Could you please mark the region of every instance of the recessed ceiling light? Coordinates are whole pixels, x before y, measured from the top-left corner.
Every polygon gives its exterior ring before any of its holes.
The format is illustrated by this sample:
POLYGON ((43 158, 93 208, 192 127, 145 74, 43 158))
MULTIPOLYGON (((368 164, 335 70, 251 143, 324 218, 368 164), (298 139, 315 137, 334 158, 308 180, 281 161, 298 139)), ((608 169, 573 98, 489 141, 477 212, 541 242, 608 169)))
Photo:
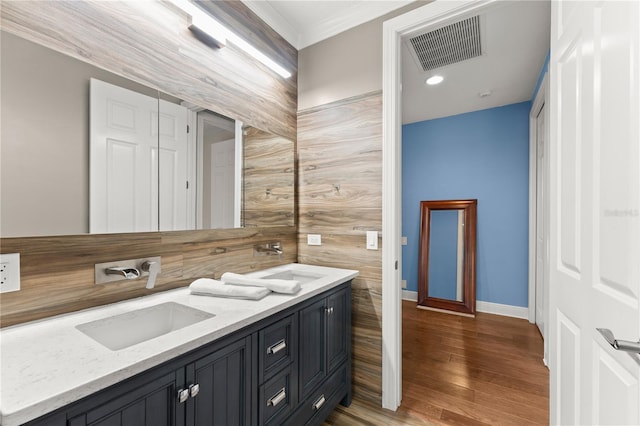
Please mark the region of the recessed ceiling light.
POLYGON ((436 85, 442 82, 445 79, 441 76, 439 75, 435 75, 433 76, 432 76, 425 81, 427 85, 436 85))

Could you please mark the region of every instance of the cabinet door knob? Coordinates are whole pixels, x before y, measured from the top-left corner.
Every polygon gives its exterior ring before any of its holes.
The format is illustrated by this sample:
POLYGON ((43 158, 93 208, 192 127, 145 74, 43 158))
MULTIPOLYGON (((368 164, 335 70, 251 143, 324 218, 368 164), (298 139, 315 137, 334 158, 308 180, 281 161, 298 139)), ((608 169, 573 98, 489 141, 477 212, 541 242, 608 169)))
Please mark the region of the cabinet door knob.
POLYGON ((274 354, 286 348, 286 343, 285 339, 283 339, 268 348, 267 349, 267 354, 274 354))
POLYGON ((313 405, 313 409, 317 411, 318 410, 325 404, 326 400, 324 395, 321 395, 316 401, 313 405))
POLYGON ((327 314, 328 315, 332 315, 333 313, 334 308, 332 307, 328 307, 326 308, 325 309, 325 310, 327 314))
POLYGON ((179 403, 184 403, 189 397, 190 392, 189 389, 182 389, 178 390, 178 399, 179 403))
POLYGON ((189 395, 192 397, 194 397, 198 395, 200 388, 199 384, 194 384, 189 386, 189 395))
POLYGON ((286 389, 282 388, 279 392, 270 398, 267 402, 267 406, 276 406, 282 401, 286 398, 286 389))

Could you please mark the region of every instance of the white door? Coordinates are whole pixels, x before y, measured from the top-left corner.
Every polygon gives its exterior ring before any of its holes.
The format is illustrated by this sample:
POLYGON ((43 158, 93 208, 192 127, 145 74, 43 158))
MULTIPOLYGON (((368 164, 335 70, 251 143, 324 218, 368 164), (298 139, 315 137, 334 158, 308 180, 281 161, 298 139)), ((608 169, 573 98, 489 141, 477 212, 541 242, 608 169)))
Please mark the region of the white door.
POLYGON ((211 173, 210 191, 210 225, 212 229, 221 228, 234 228, 234 202, 235 156, 235 138, 223 141, 211 143, 210 156, 209 160, 211 173))
POLYGON ((101 233, 148 231, 157 231, 157 204, 153 203, 154 191, 153 182, 157 181, 153 151, 157 148, 157 135, 156 128, 153 124, 158 110, 158 100, 148 96, 91 78, 90 88, 90 233, 101 233))
POLYGON ((552 5, 550 133, 550 292, 550 360, 551 424, 640 424, 640 355, 612 349, 595 328, 609 328, 619 340, 639 341, 640 335, 640 2, 553 1, 552 5))
POLYGON ((158 182, 160 186, 158 203, 159 207, 159 225, 161 231, 185 230, 192 226, 192 221, 188 220, 187 214, 188 210, 188 192, 195 190, 188 184, 189 162, 189 156, 187 126, 188 109, 183 106, 160 99, 159 123, 158 127, 159 137, 159 166, 160 170, 158 182))
POLYGON ((545 296, 544 293, 544 284, 546 251, 545 238, 546 227, 545 218, 545 201, 546 191, 545 182, 546 178, 545 167, 545 124, 544 120, 545 114, 545 106, 543 105, 536 118, 536 141, 537 147, 536 152, 537 156, 536 163, 536 247, 535 306, 535 321, 542 335, 545 336, 544 311, 545 296))

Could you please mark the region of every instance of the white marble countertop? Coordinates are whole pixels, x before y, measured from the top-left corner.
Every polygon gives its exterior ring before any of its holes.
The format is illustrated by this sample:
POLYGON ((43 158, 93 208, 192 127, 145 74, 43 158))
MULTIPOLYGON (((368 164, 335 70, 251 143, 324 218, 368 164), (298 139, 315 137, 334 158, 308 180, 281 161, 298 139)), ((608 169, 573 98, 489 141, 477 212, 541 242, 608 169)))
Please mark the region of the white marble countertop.
POLYGON ((324 277, 302 285, 302 289, 295 295, 271 294, 257 301, 191 295, 186 287, 139 298, 10 327, 0 331, 0 426, 19 425, 84 397, 231 333, 358 276, 358 271, 300 264, 287 264, 246 275, 258 277, 289 269, 312 272, 324 277), (175 302, 214 314, 214 317, 118 351, 108 349, 76 329, 77 325, 169 301, 175 302))

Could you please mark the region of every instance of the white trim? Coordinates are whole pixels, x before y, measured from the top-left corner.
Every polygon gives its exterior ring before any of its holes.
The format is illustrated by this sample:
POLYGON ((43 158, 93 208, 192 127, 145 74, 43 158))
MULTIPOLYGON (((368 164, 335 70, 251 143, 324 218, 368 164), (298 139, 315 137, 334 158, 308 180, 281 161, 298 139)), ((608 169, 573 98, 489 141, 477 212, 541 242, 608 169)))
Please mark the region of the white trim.
POLYGON ((482 301, 476 301, 476 311, 479 312, 492 314, 511 317, 524 319, 528 319, 529 309, 526 307, 515 306, 482 301))
POLYGON ((529 143, 529 255, 528 308, 528 319, 530 323, 535 323, 536 297, 535 284, 536 286, 536 250, 537 226, 536 222, 537 212, 537 129, 536 125, 537 117, 542 107, 545 103, 545 94, 548 83, 547 78, 548 73, 545 72, 542 82, 532 104, 529 115, 529 126, 530 130, 529 143))
POLYGON ((298 50, 302 49, 391 12, 413 2, 413 0, 375 1, 352 2, 353 5, 344 10, 340 14, 317 20, 310 24, 305 24, 303 28, 298 28, 290 23, 287 19, 278 12, 269 1, 257 0, 242 0, 243 3, 286 40, 298 50))
POLYGON ((400 293, 401 289, 401 238, 401 125, 402 121, 401 106, 401 41, 402 37, 418 30, 447 22, 478 11, 496 3, 492 0, 466 0, 464 1, 436 1, 384 22, 383 27, 383 196, 383 226, 382 291, 382 407, 395 411, 401 402, 402 377, 402 349, 401 332, 402 326, 400 293))
POLYGON ((235 119, 235 133, 234 156, 234 228, 239 228, 243 226, 241 222, 242 218, 241 210, 242 212, 243 184, 243 168, 244 160, 243 162, 244 143, 243 122, 235 119))
MULTIPOLYGON (((537 202, 537 175, 537 134, 536 118, 542 106, 546 106, 544 111, 545 129, 545 152, 544 161, 545 179, 544 184, 547 188, 544 207, 545 223, 549 224, 550 213, 549 196, 549 182, 550 176, 549 155, 545 154, 549 152, 550 132, 550 110, 549 105, 550 99, 549 71, 547 71, 533 102, 530 114, 530 133, 529 208, 529 288, 528 319, 530 323, 535 323, 536 307, 536 254, 537 246, 536 242, 537 234, 536 226, 537 202)), ((550 228, 548 225, 544 231, 544 238, 547 249, 544 261, 545 266, 544 270, 543 285, 544 289, 543 324, 544 357, 545 365, 549 355, 549 323, 550 317, 549 312, 550 272, 550 252, 549 248, 550 234, 550 228)))
POLYGON ((410 301, 417 302, 418 298, 418 292, 416 291, 406 290, 402 290, 402 299, 405 300, 410 301))
MULTIPOLYGON (((519 318, 524 319, 528 319, 528 308, 519 306, 507 305, 490 302, 480 301, 476 301, 476 311, 486 313, 519 318)), ((402 299, 408 301, 417 302, 418 292, 409 290, 402 290, 402 299)))

